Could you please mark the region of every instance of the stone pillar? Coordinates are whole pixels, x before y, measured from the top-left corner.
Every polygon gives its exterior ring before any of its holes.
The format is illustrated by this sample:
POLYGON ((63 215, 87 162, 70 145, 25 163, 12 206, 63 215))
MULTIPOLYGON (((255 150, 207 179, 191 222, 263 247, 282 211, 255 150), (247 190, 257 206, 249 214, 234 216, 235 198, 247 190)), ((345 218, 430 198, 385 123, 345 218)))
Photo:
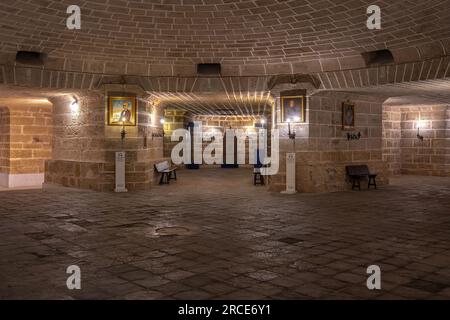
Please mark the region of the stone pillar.
MULTIPOLYGON (((304 89, 296 89, 296 86, 290 85, 283 85, 272 90, 271 93, 274 100, 273 117, 275 120, 274 127, 279 129, 279 171, 277 175, 272 176, 268 179, 270 184, 269 189, 273 191, 281 191, 286 190, 287 177, 286 176, 286 155, 289 153, 297 153, 297 151, 301 151, 308 139, 309 135, 309 112, 307 100, 304 101, 305 105, 305 121, 300 123, 290 123, 291 133, 295 132, 295 139, 289 139, 289 127, 288 123, 283 122, 282 115, 281 96, 284 91, 293 90, 299 90, 304 91, 304 89)), ((298 173, 295 173, 296 186, 298 186, 298 173)), ((296 160, 296 168, 298 165, 298 160, 296 160)), ((296 172, 299 170, 293 170, 296 172)))
POLYGON ((158 117, 158 111, 147 101, 145 96, 129 88, 125 88, 127 92, 120 95, 137 95, 137 125, 124 128, 127 134, 122 148, 120 133, 122 126, 107 126, 107 95, 117 95, 106 89, 107 94, 89 92, 88 94, 77 94, 78 108, 71 103, 75 100, 73 96, 64 96, 54 97, 50 99, 54 106, 54 142, 52 158, 46 165, 45 183, 54 184, 70 187, 100 191, 114 191, 115 185, 115 153, 119 151, 125 151, 126 188, 130 191, 150 188, 154 180, 153 164, 162 158, 162 136, 160 139, 155 133, 160 131, 160 125, 155 124, 158 117))
POLYGON ((388 170, 390 175, 399 175, 401 172, 401 112, 400 107, 396 106, 392 106, 384 104, 382 107, 383 108, 382 113, 383 118, 382 121, 383 130, 382 133, 382 151, 383 161, 387 162, 388 170))
POLYGON ((177 129, 186 129, 188 123, 192 120, 190 115, 186 111, 170 108, 166 108, 164 111, 164 157, 171 158, 171 151, 178 142, 172 142, 171 139, 172 132, 177 129))
POLYGON ((53 142, 52 159, 47 162, 45 180, 46 184, 53 184, 76 188, 89 189, 100 191, 107 190, 114 185, 113 175, 108 173, 113 170, 106 161, 105 148, 105 117, 103 96, 99 94, 73 97, 68 95, 53 97, 49 99, 53 104, 53 142), (73 104, 76 97, 78 104, 73 104))
POLYGON ((289 91, 287 95, 297 95, 294 90, 299 90, 300 86, 286 84, 278 87, 271 92, 276 101, 277 125, 280 131, 280 167, 279 174, 270 178, 270 189, 274 191, 281 191, 285 189, 286 181, 286 153, 294 152, 296 156, 296 189, 300 192, 319 192, 340 191, 349 189, 349 185, 346 179, 345 166, 352 164, 367 164, 371 170, 378 173, 377 182, 381 185, 388 182, 388 176, 382 156, 382 128, 381 99, 374 97, 370 97, 330 92, 319 93, 312 95, 314 88, 306 86, 306 99, 305 122, 295 124, 291 123, 291 132, 295 132, 295 139, 289 139, 287 122, 282 124, 280 96, 289 91), (342 102, 349 99, 355 103, 355 127, 349 131, 356 132, 361 132, 361 139, 348 141, 346 135, 347 131, 342 129, 342 102))

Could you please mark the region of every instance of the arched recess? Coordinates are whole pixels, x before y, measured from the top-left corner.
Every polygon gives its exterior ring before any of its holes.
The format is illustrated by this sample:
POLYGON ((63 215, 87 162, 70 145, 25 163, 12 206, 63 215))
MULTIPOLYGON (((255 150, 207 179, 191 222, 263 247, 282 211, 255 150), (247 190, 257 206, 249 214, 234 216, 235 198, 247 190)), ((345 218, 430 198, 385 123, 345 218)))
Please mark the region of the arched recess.
POLYGON ((427 98, 415 96, 398 96, 387 99, 383 104, 383 159, 387 164, 390 175, 398 175, 402 174, 413 175, 450 176, 450 104, 438 99, 427 98))

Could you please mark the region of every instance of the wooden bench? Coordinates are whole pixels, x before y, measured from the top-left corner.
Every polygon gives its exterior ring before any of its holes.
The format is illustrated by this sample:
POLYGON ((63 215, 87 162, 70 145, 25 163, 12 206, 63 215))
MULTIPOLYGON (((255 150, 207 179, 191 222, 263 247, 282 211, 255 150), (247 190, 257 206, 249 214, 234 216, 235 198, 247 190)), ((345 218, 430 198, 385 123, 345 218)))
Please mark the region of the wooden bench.
POLYGON ((155 164, 154 166, 156 171, 161 174, 161 178, 160 179, 159 184, 164 184, 164 183, 168 184, 171 179, 177 180, 176 171, 176 166, 172 167, 168 161, 166 160, 167 161, 160 162, 155 164))
POLYGON ((347 174, 350 178, 352 181, 352 189, 353 191, 356 187, 357 188, 361 191, 360 180, 363 178, 368 178, 368 188, 369 190, 372 185, 375 189, 377 188, 375 179, 377 175, 378 174, 370 173, 369 169, 367 165, 349 165, 351 166, 346 166, 346 170, 347 174))

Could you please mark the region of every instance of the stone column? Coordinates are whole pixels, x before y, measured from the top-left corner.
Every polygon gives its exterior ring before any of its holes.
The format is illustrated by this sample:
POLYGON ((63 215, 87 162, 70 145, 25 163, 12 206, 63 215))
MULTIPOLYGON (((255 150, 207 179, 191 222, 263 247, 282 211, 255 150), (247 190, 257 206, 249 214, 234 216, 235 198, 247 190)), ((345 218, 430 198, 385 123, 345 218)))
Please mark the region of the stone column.
POLYGON ((93 92, 85 93, 78 93, 76 97, 71 95, 54 97, 50 99, 54 106, 53 118, 54 122, 52 159, 46 163, 45 183, 54 184, 70 187, 100 191, 113 191, 115 184, 115 152, 125 150, 126 188, 130 191, 150 188, 154 180, 153 164, 162 158, 162 138, 158 138, 155 132, 160 130, 160 125, 156 125, 158 111, 148 101, 146 96, 127 87, 125 95, 137 95, 137 125, 124 128, 127 133, 122 147, 120 133, 122 126, 107 126, 107 97, 109 91, 105 90, 106 94, 93 92), (75 97, 79 104, 72 104, 75 97))
MULTIPOLYGON (((309 136, 309 113, 307 100, 304 101, 305 105, 305 121, 301 123, 290 123, 291 133, 295 132, 295 139, 289 139, 289 127, 287 123, 283 122, 282 115, 281 96, 283 91, 296 90, 305 90, 303 89, 298 89, 298 86, 288 84, 284 84, 270 91, 275 103, 273 111, 275 114, 275 122, 274 127, 279 129, 279 174, 270 177, 269 181, 270 185, 269 189, 273 191, 281 191, 286 189, 286 153, 296 153, 304 148, 309 136)), ((296 168, 299 161, 296 156, 296 168)), ((296 173, 296 180, 298 180, 298 173, 296 169, 296 173)), ((298 186, 298 181, 296 183, 298 186)))
POLYGON ((45 183, 61 185, 67 187, 90 189, 101 191, 110 189, 114 182, 113 175, 107 172, 113 170, 106 161, 105 146, 106 139, 105 134, 105 127, 104 96, 99 94, 82 95, 75 96, 69 95, 53 97, 49 99, 53 104, 53 142, 52 159, 46 162, 45 183))

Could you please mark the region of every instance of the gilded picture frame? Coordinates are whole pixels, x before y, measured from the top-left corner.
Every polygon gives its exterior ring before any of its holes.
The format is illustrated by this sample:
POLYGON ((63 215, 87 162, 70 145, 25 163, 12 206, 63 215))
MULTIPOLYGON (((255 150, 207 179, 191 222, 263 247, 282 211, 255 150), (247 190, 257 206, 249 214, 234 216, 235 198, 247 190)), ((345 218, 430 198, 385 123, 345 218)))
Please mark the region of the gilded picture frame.
POLYGON ((107 114, 108 121, 108 125, 113 126, 136 126, 137 118, 137 106, 136 97, 132 96, 123 97, 117 96, 109 96, 108 101, 108 116, 107 114))
POLYGON ((281 96, 281 118, 283 123, 290 122, 305 122, 305 96, 281 96))
POLYGON ((349 130, 354 129, 355 125, 355 104, 349 101, 346 101, 342 103, 342 129, 345 130, 349 130))

